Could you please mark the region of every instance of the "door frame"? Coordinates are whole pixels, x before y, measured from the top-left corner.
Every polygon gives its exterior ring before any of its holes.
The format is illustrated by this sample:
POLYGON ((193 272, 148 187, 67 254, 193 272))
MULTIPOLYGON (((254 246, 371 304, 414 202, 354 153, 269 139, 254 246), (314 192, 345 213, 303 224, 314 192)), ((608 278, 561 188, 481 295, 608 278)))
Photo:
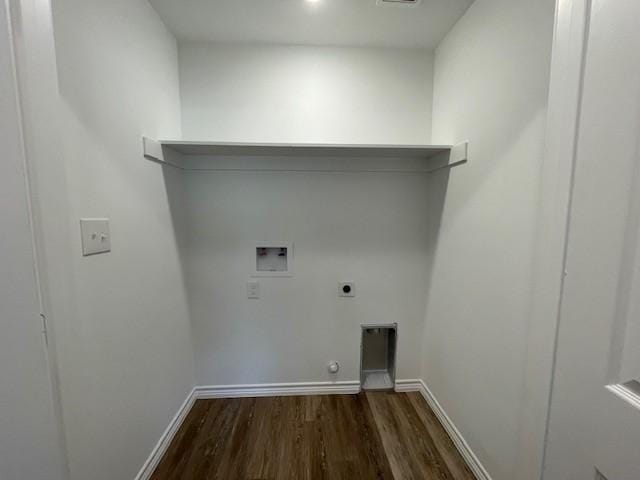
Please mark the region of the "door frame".
POLYGON ((38 214, 38 198, 36 184, 33 180, 35 166, 33 161, 29 139, 29 126, 26 113, 27 109, 25 102, 29 100, 29 89, 19 66, 23 63, 28 39, 23 38, 26 34, 24 27, 27 22, 32 22, 33 30, 39 27, 38 23, 50 19, 52 29, 52 21, 50 3, 29 2, 28 9, 18 0, 3 0, 0 8, 4 9, 7 21, 8 38, 11 61, 11 73, 13 77, 15 99, 18 116, 18 140, 21 150, 20 154, 23 165, 23 178, 27 192, 26 203, 28 216, 36 293, 42 324, 42 341, 45 357, 52 405, 57 436, 57 446, 62 462, 60 475, 67 479, 71 478, 68 459, 68 453, 62 413, 62 407, 54 338, 49 305, 44 247, 44 239, 38 214))
POLYGON ((525 386, 517 462, 518 467, 517 480, 543 479, 556 356, 561 302, 564 284, 568 234, 576 157, 578 132, 586 49, 588 37, 591 0, 557 0, 552 51, 544 158, 542 164, 539 197, 539 212, 536 228, 535 251, 533 260, 533 282, 527 343, 527 358, 525 370, 525 386))

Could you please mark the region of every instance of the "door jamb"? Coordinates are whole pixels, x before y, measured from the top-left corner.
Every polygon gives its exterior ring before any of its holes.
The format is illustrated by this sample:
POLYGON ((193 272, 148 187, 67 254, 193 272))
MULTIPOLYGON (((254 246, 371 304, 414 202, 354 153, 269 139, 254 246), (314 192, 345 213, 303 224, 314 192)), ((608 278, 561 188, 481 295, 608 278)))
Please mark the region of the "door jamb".
POLYGON ((586 50, 588 41, 591 0, 557 0, 552 55, 544 155, 539 194, 539 213, 537 221, 533 270, 533 284, 527 340, 527 358, 525 372, 525 384, 517 463, 518 467, 517 478, 521 480, 544 477, 550 411, 553 394, 560 312, 565 277, 568 273, 565 268, 579 126, 586 50))

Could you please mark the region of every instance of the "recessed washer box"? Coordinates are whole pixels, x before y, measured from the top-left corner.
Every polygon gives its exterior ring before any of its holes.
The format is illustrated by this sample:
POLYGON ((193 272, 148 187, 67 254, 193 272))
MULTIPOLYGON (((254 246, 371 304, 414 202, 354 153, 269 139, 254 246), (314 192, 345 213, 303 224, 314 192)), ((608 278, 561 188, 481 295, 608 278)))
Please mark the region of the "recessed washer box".
POLYGON ((252 276, 257 277, 288 277, 293 275, 293 244, 290 242, 268 242, 256 242, 253 252, 255 270, 252 276))

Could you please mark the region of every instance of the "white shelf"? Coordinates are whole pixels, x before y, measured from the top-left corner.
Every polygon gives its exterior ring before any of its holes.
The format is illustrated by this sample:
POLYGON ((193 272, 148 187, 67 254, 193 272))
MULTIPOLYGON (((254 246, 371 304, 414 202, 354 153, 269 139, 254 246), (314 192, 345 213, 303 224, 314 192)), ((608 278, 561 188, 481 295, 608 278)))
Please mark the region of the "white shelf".
POLYGON ((252 143, 230 142, 188 141, 164 140, 158 141, 143 137, 144 156, 150 160, 182 167, 172 160, 196 157, 200 159, 208 157, 214 158, 247 157, 307 157, 381 159, 385 158, 426 160, 434 158, 440 159, 440 168, 458 165, 467 161, 467 143, 456 145, 380 145, 358 144, 307 144, 285 143, 252 143))
POLYGON ((228 156, 232 155, 245 156, 313 156, 336 157, 398 157, 429 158, 435 155, 451 150, 452 145, 366 145, 344 144, 298 144, 264 143, 205 142, 178 141, 160 141, 161 145, 184 155, 228 156))

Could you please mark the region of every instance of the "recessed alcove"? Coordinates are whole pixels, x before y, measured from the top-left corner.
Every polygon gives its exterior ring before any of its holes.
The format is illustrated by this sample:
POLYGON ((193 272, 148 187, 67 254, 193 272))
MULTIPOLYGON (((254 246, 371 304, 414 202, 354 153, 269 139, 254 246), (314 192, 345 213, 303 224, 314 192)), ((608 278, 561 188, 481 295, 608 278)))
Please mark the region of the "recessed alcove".
MULTIPOLYGON (((536 390, 521 379, 530 362, 525 334, 532 323, 529 315, 535 227, 539 219, 554 11, 552 2, 509 2, 504 0, 423 0, 412 7, 378 5, 377 0, 10 0, 17 72, 7 77, 25 97, 5 102, 22 107, 14 140, 23 128, 29 162, 14 162, 32 174, 32 225, 25 225, 27 255, 41 254, 43 296, 34 295, 36 316, 20 325, 36 326, 36 345, 44 331, 71 479, 149 478, 197 398, 348 394, 349 400, 324 397, 304 405, 304 421, 321 423, 335 413, 338 429, 349 423, 344 411, 371 412, 382 418, 386 408, 393 410, 394 398, 426 403, 402 392, 418 391, 438 410, 426 387, 451 408, 458 428, 447 427, 476 474, 483 471, 472 449, 484 456, 491 471, 508 475, 524 452, 502 447, 519 444, 521 406, 511 401, 536 390), (111 253, 82 257, 79 219, 109 219, 111 253), (353 410, 334 408, 339 402, 351 402, 353 410)), ((293 405, 287 426, 294 425, 303 410, 297 399, 223 403, 252 419, 251 407, 286 420, 281 405, 293 405)), ((429 438, 419 423, 404 422, 416 436, 405 438, 396 454, 420 444, 406 438, 429 438)), ((457 478, 472 478, 453 445, 457 478)), ((339 468, 350 469, 341 449, 330 452, 339 468)), ((328 432, 324 424, 305 428, 305 433, 328 432)), ((278 476, 278 472, 252 472, 257 479, 278 476)))
POLYGON ((395 386, 395 380, 397 349, 397 325, 362 325, 361 354, 361 364, 360 368, 361 388, 365 391, 376 391, 393 390, 395 386))

